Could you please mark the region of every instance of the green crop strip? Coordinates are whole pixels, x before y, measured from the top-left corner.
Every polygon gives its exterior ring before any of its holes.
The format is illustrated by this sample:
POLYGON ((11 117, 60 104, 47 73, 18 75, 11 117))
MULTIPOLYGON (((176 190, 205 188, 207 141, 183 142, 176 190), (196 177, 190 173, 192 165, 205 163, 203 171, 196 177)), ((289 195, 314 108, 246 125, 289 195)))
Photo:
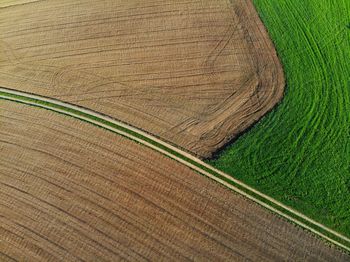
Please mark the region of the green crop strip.
MULTIPOLYGON (((301 225, 300 222, 327 237, 334 240, 343 245, 346 250, 350 251, 347 241, 339 237, 317 225, 305 219, 285 208, 254 192, 248 188, 237 183, 229 179, 215 171, 173 150, 172 149, 153 140, 129 129, 104 119, 79 110, 55 103, 42 100, 39 98, 37 99, 23 95, 13 94, 4 91, 0 91, 0 98, 9 100, 40 107, 73 117, 90 123, 121 135, 121 134, 105 127, 103 125, 113 128, 115 130, 121 131, 133 136, 131 137, 126 137, 139 143, 136 139, 140 139, 143 141, 155 146, 159 149, 163 150, 171 154, 169 157, 174 159, 179 158, 186 161, 188 163, 203 170, 199 172, 202 175, 207 176, 203 171, 208 173, 221 180, 233 186, 237 189, 253 198, 253 201, 258 202, 263 205, 268 204, 264 206, 274 212, 283 212, 280 215, 284 216, 293 222, 301 225), (292 221, 291 219, 295 219, 297 221, 292 221)), ((194 168, 197 173, 198 171, 194 168)))
POLYGON ((272 112, 265 117, 252 129, 227 148, 215 159, 207 162, 253 187, 325 225, 349 237, 350 233, 350 61, 350 1, 310 0, 301 1, 285 0, 254 0, 255 5, 274 43, 283 65, 287 82, 285 97, 280 105, 272 112))

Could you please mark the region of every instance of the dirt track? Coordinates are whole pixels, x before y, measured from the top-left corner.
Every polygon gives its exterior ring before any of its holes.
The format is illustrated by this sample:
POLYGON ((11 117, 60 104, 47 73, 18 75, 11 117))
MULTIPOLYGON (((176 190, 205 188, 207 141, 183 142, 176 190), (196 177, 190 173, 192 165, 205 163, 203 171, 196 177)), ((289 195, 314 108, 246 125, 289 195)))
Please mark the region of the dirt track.
POLYGON ((186 166, 200 174, 217 182, 227 188, 266 208, 274 213, 279 215, 291 222, 314 233, 320 237, 346 250, 350 251, 348 247, 342 243, 344 241, 350 244, 350 239, 343 235, 312 219, 305 215, 258 191, 239 180, 211 166, 187 152, 186 152, 139 129, 109 117, 85 108, 48 98, 19 91, 12 90, 0 87, 0 98, 9 99, 14 102, 18 102, 40 107, 70 116, 110 131, 114 133, 125 137, 172 159, 181 164, 186 166), (328 236, 323 233, 327 232, 328 236))
POLYGON ((22 90, 56 98, 93 109, 134 125, 204 157, 209 157, 211 153, 256 121, 282 98, 284 81, 282 71, 273 47, 250 1, 168 1, 74 1, 30 1, 0 9, 1 22, 0 61, 0 86, 22 90))
POLYGON ((149 149, 92 125, 45 110, 0 100, 0 123, 1 127, 0 142, 0 237, 0 259, 5 260, 7 256, 19 259, 27 258, 48 260, 57 258, 74 259, 110 259, 123 258, 133 260, 142 260, 146 258, 180 259, 191 258, 216 260, 220 259, 289 260, 345 260, 349 258, 300 229, 268 212, 251 202, 194 173, 187 168, 149 149))

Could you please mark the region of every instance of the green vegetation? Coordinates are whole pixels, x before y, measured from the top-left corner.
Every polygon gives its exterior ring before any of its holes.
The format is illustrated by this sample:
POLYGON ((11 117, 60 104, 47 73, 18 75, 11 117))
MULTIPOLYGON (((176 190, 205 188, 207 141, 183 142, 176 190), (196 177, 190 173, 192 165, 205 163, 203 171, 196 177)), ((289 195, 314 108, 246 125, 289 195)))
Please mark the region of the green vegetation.
POLYGON ((350 20, 350 0, 310 0, 301 1, 287 0, 254 0, 256 7, 271 36, 284 67, 287 83, 285 96, 282 102, 253 128, 222 152, 217 159, 209 161, 209 163, 267 194, 341 233, 350 236, 350 38, 349 24, 350 20))

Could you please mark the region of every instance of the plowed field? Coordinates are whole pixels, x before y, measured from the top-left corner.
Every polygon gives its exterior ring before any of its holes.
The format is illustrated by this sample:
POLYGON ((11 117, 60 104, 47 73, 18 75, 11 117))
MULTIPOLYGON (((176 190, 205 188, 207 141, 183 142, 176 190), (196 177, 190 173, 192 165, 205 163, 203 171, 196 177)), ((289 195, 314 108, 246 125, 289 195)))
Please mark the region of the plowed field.
POLYGON ((21 90, 55 98, 86 107, 111 116, 149 132, 203 157, 209 157, 215 151, 255 122, 276 104, 282 98, 284 83, 283 74, 273 46, 251 2, 246 0, 232 1, 169 1, 145 0, 122 1, 86 1, 54 0, 50 1, 5 1, 0 10, 1 23, 0 32, 0 86, 21 90))

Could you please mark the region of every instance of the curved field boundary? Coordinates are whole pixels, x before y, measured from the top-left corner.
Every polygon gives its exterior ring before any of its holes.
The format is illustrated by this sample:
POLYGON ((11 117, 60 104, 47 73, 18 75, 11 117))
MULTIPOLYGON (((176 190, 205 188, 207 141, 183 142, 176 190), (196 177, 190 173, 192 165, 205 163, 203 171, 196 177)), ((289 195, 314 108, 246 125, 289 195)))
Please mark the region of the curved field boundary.
POLYGON ((35 106, 55 111, 90 123, 106 129, 130 139, 153 149, 181 163, 203 175, 216 181, 230 189, 242 195, 277 214, 302 227, 312 232, 326 240, 350 252, 350 239, 343 235, 317 222, 297 211, 262 193, 221 171, 205 163, 196 157, 173 146, 145 132, 121 122, 88 109, 83 108, 56 100, 36 95, 0 87, 0 98, 35 106))

